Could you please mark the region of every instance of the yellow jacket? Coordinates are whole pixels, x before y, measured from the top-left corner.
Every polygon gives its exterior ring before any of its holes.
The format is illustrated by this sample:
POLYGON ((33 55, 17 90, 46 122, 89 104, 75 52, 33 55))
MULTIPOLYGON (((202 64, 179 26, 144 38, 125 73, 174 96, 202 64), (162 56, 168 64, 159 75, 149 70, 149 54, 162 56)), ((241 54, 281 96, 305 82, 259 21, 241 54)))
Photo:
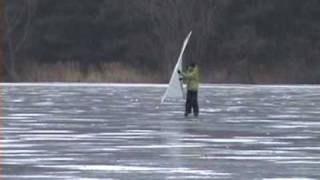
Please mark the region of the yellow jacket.
POLYGON ((189 67, 187 71, 182 73, 182 76, 184 81, 187 85, 187 90, 194 91, 198 91, 199 87, 199 71, 198 67, 193 67, 195 68, 189 67))

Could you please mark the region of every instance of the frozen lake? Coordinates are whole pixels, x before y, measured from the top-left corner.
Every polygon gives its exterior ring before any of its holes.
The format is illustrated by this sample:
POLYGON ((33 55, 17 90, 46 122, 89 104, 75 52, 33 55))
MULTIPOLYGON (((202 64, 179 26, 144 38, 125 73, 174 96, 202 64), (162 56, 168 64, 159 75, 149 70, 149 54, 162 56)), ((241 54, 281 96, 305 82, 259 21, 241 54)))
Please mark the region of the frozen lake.
POLYGON ((3 179, 73 179, 77 180, 116 179, 215 179, 256 180, 296 179, 307 180, 320 179, 320 86, 272 86, 208 85, 201 88, 199 100, 201 114, 198 119, 183 117, 184 103, 177 101, 160 105, 160 99, 165 90, 164 86, 156 85, 131 85, 67 84, 1 84, 1 90, 3 115, 1 128, 2 172, 3 179))

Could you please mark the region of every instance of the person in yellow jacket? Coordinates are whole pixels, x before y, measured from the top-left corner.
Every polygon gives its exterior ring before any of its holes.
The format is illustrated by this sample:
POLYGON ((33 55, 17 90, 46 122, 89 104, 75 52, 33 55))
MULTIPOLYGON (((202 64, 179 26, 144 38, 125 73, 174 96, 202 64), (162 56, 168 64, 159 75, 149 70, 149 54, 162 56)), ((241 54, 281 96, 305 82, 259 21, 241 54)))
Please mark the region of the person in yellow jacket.
POLYGON ((178 71, 178 72, 182 77, 183 82, 187 84, 187 97, 185 107, 185 114, 183 114, 187 117, 192 111, 193 109, 193 113, 196 118, 199 114, 198 96, 199 82, 199 70, 196 64, 194 63, 190 63, 190 66, 189 64, 186 72, 182 72, 178 71))

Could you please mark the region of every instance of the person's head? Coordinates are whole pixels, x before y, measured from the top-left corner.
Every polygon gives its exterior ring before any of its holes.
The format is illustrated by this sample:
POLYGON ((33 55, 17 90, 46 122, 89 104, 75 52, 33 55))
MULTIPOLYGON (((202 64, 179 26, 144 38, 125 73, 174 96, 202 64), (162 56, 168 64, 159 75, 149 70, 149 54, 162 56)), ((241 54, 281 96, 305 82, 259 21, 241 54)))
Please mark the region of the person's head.
POLYGON ((189 64, 190 69, 191 68, 195 68, 196 67, 196 63, 192 62, 189 64))

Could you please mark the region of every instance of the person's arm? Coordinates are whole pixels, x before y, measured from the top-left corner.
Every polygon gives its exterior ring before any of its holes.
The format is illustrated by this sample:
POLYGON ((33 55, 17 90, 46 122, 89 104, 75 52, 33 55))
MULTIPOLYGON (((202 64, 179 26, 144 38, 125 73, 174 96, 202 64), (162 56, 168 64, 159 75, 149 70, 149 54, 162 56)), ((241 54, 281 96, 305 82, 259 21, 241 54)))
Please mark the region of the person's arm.
POLYGON ((196 70, 192 70, 191 72, 183 72, 180 74, 184 77, 182 78, 189 79, 195 79, 196 75, 196 70))
POLYGON ((185 80, 185 79, 181 71, 179 70, 178 69, 179 79, 180 81, 184 82, 185 80))

